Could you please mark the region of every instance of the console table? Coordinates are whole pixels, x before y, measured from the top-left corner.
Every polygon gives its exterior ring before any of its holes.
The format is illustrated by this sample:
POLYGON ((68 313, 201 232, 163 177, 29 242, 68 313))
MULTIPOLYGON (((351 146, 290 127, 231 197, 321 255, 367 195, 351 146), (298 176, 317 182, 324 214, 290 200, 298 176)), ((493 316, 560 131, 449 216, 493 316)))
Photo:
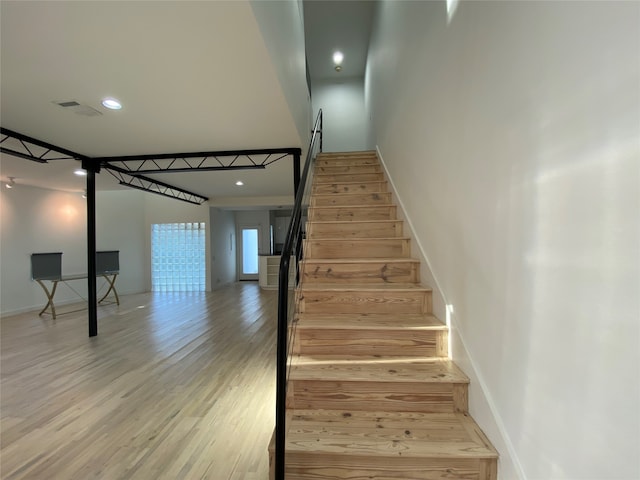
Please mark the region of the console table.
MULTIPOLYGON (((56 252, 54 253, 35 253, 31 255, 32 279, 36 281, 43 289, 47 297, 47 302, 44 308, 40 311, 39 316, 43 315, 49 308, 53 319, 56 320, 56 314, 54 301, 54 297, 59 283, 88 278, 88 274, 84 274, 62 275, 62 252, 56 252), (51 282, 50 289, 44 282, 51 282)), ((119 251, 103 251, 97 253, 97 267, 98 271, 95 277, 101 277, 105 279, 109 286, 106 292, 98 302, 99 304, 108 297, 111 292, 114 295, 116 304, 120 306, 119 297, 115 285, 116 279, 119 273, 119 251)), ((70 287, 74 292, 74 288, 70 287)))
MULTIPOLYGON (((57 289, 58 283, 62 282, 65 283, 69 281, 84 279, 88 278, 88 274, 77 274, 75 275, 69 275, 54 279, 35 279, 38 284, 42 287, 47 297, 47 303, 43 309, 39 312, 39 316, 43 315, 50 306, 52 319, 56 320, 56 314, 54 302, 54 297, 57 289), (51 282, 52 286, 51 290, 48 289, 44 282, 45 281, 51 282)), ((98 302, 99 303, 105 300, 110 293, 113 292, 117 306, 120 305, 117 291, 115 287, 116 278, 119 272, 114 272, 109 274, 105 273, 98 274, 95 276, 104 278, 107 282, 109 286, 107 291, 98 302)))

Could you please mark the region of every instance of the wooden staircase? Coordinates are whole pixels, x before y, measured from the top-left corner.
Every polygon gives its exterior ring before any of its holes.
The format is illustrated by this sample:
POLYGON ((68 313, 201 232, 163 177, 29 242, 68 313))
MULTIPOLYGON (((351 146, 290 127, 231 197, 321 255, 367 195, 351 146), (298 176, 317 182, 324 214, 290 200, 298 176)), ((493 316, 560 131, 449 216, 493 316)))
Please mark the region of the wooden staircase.
POLYGON ((410 240, 405 238, 375 151, 347 153, 322 153, 317 156, 304 248, 304 260, 300 263, 301 283, 298 289, 293 341, 294 355, 288 383, 286 454, 286 480, 443 479, 497 479, 497 452, 468 413, 468 378, 448 357, 448 328, 432 314, 431 290, 420 284, 418 261, 411 258, 410 240))

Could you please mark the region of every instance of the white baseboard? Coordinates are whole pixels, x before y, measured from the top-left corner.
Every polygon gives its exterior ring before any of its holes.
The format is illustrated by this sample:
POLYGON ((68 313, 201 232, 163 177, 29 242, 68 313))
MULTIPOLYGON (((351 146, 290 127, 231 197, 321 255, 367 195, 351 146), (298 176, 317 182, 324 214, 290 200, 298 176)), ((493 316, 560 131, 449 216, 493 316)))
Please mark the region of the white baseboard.
POLYGON ((433 270, 422 244, 420 240, 415 233, 415 229, 411 220, 408 216, 403 202, 390 175, 379 147, 376 144, 376 152, 381 163, 387 180, 391 186, 392 196, 394 201, 398 206, 398 218, 404 222, 408 228, 404 230, 404 235, 410 238, 412 247, 412 252, 420 261, 420 272, 421 282, 432 288, 433 306, 433 312, 435 316, 443 320, 446 318, 446 300, 437 278, 433 274, 433 270))
POLYGON ((412 249, 415 255, 421 263, 421 280, 433 289, 433 298, 434 314, 441 319, 445 319, 450 331, 449 336, 449 352, 455 362, 467 375, 470 379, 469 396, 469 411, 479 425, 491 441, 500 454, 498 472, 498 479, 503 480, 526 480, 526 476, 516 454, 515 450, 483 377, 468 349, 463 334, 458 330, 455 314, 448 312, 446 296, 436 277, 424 248, 407 213, 402 200, 390 175, 382 154, 377 144, 376 151, 383 168, 385 176, 391 187, 393 198, 398 207, 398 215, 408 228, 403 234, 411 239, 412 249))
MULTIPOLYGON (((43 308, 46 303, 46 298, 41 305, 35 305, 23 307, 17 309, 13 309, 0 312, 0 317, 5 317, 17 315, 25 313, 35 312, 39 312, 43 308)), ((69 299, 62 301, 55 301, 56 308, 68 305, 81 303, 84 301, 81 299, 69 299)))

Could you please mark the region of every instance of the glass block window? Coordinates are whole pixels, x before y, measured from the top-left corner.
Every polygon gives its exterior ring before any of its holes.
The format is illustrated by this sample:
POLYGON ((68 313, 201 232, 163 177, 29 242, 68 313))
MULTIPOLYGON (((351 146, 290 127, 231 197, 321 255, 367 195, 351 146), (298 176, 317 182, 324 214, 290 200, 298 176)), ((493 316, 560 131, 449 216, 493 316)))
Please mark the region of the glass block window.
POLYGON ((205 222, 200 222, 187 223, 153 224, 151 235, 152 273, 152 291, 159 292, 178 292, 205 291, 206 286, 205 277, 205 222))

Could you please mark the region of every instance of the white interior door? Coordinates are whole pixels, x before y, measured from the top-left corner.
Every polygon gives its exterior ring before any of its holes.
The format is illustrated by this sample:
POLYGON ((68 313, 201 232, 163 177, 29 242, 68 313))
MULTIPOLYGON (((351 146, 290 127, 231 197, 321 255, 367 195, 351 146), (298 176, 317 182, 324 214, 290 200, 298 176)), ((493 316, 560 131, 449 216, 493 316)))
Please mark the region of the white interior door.
POLYGON ((261 235, 260 226, 241 226, 238 237, 238 254, 239 258, 238 265, 238 280, 258 280, 258 272, 259 258, 258 258, 261 235))

